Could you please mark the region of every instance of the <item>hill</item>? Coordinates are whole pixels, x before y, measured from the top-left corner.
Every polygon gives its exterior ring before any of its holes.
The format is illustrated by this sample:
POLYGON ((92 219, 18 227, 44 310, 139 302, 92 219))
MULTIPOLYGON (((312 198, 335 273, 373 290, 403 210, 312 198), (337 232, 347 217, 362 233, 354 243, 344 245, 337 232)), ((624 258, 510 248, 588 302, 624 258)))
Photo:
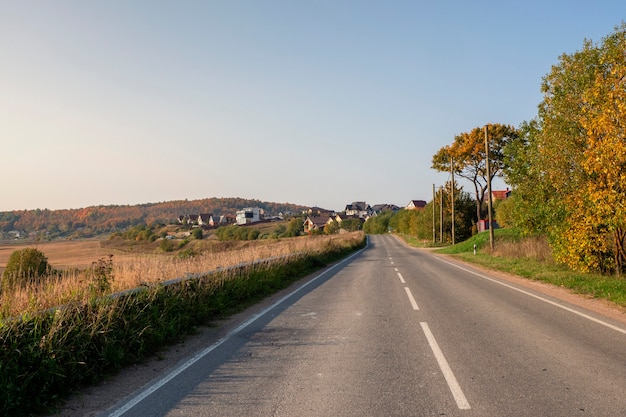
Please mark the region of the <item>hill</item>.
POLYGON ((18 232, 20 236, 41 236, 47 239, 62 237, 84 238, 121 230, 135 225, 160 223, 167 224, 175 223, 179 215, 212 213, 219 216, 229 214, 234 216, 237 210, 247 207, 259 207, 265 210, 266 215, 275 215, 288 212, 299 213, 308 207, 295 204, 267 202, 253 199, 231 198, 207 198, 196 200, 184 200, 134 205, 104 205, 75 209, 52 210, 44 209, 0 212, 0 238, 8 238, 18 232))

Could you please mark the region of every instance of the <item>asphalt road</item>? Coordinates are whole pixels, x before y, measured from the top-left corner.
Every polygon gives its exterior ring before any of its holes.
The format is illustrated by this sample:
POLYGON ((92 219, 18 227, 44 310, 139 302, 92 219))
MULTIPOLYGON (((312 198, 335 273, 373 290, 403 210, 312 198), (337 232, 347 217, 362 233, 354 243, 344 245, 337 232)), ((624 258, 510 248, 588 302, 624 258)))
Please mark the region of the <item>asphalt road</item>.
POLYGON ((104 414, 110 416, 523 416, 626 416, 626 330, 623 325, 584 310, 441 257, 407 247, 391 236, 371 236, 368 248, 314 278, 303 287, 240 325, 226 336, 104 414))

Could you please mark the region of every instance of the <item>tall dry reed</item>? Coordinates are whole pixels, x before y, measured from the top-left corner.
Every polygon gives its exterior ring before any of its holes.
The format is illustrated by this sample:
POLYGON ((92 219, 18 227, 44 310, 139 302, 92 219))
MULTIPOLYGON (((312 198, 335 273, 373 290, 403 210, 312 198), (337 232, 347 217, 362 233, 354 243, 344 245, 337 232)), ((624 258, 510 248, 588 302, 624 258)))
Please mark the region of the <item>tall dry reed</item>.
POLYGON ((544 263, 553 264, 554 260, 551 248, 546 238, 542 236, 543 237, 531 237, 525 238, 515 241, 510 241, 498 242, 493 250, 488 249, 489 253, 495 256, 518 258, 529 258, 544 263))
MULTIPOLYGON (((276 240, 267 240, 246 242, 245 246, 237 249, 223 250, 216 250, 210 245, 206 250, 193 257, 181 258, 171 254, 137 254, 116 256, 112 258, 111 285, 112 292, 118 292, 179 278, 258 260, 298 253, 317 253, 331 246, 345 247, 364 237, 361 232, 329 236, 307 236, 276 240)), ((94 295, 90 287, 93 283, 88 270, 68 269, 55 276, 49 277, 44 283, 6 290, 0 293, 0 318, 13 317, 29 312, 52 308, 75 302, 84 302, 94 295)))

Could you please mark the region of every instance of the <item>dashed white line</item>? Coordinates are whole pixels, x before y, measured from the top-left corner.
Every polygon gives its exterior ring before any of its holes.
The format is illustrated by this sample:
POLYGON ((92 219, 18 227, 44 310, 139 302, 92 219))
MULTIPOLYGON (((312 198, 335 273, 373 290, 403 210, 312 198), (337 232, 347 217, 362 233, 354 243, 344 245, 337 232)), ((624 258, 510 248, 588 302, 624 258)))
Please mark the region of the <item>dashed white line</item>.
POLYGON ((404 284, 405 282, 406 284, 406 282, 401 274, 401 273, 398 272, 397 274, 400 280, 400 282, 404 284))
POLYGON ((404 287, 407 295, 412 306, 413 310, 419 310, 419 308, 409 288, 408 287, 404 287))
POLYGON ((426 322, 419 322, 432 350, 443 374, 456 402, 459 409, 463 410, 467 410, 471 408, 446 359, 436 341, 426 322))

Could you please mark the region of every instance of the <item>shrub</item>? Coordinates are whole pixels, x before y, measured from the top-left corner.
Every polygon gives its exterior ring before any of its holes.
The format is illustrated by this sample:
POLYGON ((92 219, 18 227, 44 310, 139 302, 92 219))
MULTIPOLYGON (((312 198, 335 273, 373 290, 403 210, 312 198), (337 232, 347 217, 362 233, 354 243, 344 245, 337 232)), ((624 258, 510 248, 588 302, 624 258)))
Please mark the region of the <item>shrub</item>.
POLYGON ((169 239, 163 239, 159 244, 159 248, 164 252, 170 252, 174 250, 175 244, 169 239))
POLYGON ((112 259, 113 255, 109 255, 108 258, 102 258, 97 261, 93 262, 91 268, 87 271, 87 275, 90 279, 90 292, 93 296, 97 296, 108 293, 110 292, 113 279, 113 263, 112 259))
POLYGON ((195 238, 193 239, 201 240, 203 237, 203 230, 200 228, 194 228, 191 234, 195 238))
POLYGON ((27 248, 15 251, 9 257, 3 276, 3 287, 6 288, 18 285, 22 286, 39 281, 39 279, 51 273, 53 268, 48 264, 47 257, 40 251, 33 248, 27 248))

